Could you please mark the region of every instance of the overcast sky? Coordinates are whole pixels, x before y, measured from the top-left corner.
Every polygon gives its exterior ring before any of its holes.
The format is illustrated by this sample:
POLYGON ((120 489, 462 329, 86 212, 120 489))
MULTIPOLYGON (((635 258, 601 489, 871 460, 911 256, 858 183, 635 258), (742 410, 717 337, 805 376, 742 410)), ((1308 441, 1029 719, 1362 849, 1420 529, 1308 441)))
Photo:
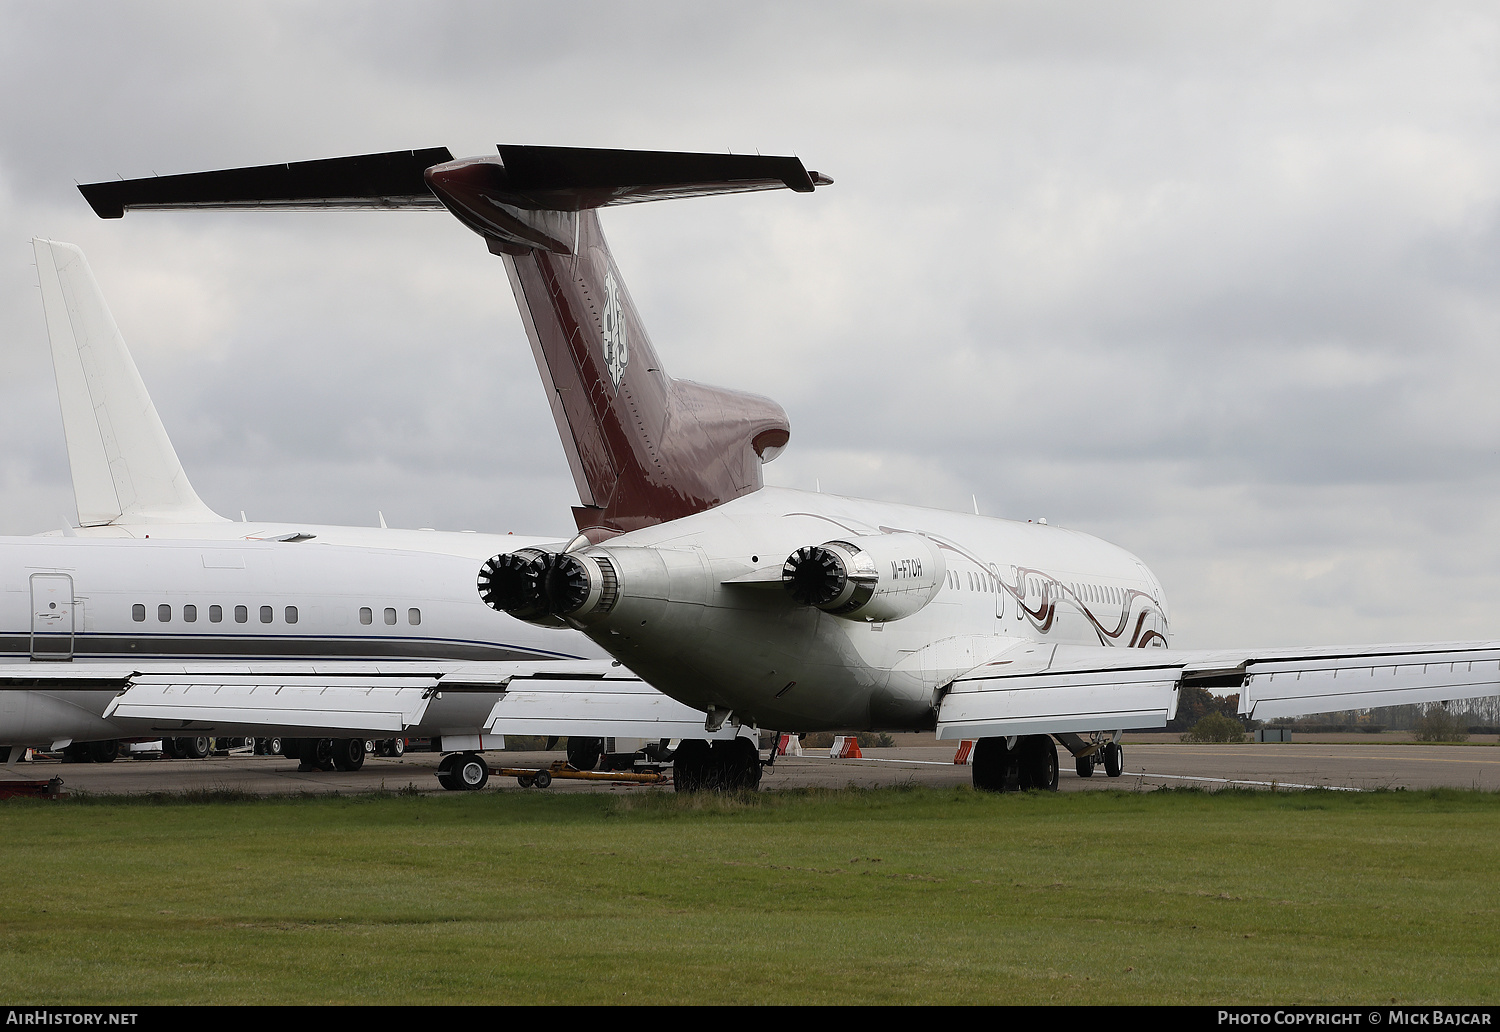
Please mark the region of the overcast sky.
POLYGON ((790 153, 837 180, 830 189, 643 205, 603 213, 616 258, 670 373, 775 396, 792 417, 792 445, 766 472, 771 483, 914 503, 1064 524, 1134 550, 1165 583, 1179 647, 1500 637, 1500 231, 1500 9, 1485 3, 803 3, 43 4, 0 2, 0 533, 52 530, 75 514, 29 239, 37 234, 79 244, 90 259, 197 491, 218 512, 291 522, 375 524, 567 534, 576 497, 500 262, 452 218, 436 213, 142 213, 98 221, 74 188, 80 182, 431 146, 477 155, 500 143, 790 153))

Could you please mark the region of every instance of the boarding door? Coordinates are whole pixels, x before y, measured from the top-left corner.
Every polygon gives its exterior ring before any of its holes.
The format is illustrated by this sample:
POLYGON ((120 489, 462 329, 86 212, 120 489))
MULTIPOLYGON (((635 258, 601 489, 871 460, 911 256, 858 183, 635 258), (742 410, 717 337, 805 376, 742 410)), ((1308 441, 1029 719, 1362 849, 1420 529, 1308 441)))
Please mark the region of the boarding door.
POLYGON ((38 573, 30 577, 32 610, 31 655, 32 660, 72 660, 75 626, 75 610, 71 575, 62 574, 38 573))

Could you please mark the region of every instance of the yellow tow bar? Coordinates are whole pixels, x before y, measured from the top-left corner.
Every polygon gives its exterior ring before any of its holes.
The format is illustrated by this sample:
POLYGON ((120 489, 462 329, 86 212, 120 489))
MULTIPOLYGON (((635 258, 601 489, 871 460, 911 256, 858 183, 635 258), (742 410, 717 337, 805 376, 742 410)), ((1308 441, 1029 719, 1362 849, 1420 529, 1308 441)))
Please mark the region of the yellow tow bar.
POLYGON ((524 788, 536 787, 547 788, 554 779, 601 781, 616 783, 649 784, 664 784, 669 782, 669 776, 659 770, 636 771, 585 771, 576 769, 565 761, 556 761, 548 767, 539 769, 503 767, 491 768, 491 773, 516 778, 519 785, 524 788))

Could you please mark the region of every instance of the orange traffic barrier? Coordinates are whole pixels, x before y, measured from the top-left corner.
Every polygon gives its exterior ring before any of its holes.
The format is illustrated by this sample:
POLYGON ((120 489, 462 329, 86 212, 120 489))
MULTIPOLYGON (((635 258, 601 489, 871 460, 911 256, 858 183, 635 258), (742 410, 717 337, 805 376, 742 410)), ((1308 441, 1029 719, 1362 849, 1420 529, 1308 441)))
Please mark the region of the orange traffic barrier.
POLYGON ((856 736, 840 736, 836 737, 830 750, 830 758, 862 758, 862 753, 856 736))

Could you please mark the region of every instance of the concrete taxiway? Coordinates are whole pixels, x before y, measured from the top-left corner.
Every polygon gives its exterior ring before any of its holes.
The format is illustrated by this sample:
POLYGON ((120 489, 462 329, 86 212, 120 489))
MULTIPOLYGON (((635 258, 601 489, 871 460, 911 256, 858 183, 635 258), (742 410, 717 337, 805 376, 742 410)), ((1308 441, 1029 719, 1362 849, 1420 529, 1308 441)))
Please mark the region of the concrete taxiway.
MULTIPOLYGON (((1166 786, 1241 787, 1288 789, 1312 787, 1348 790, 1448 787, 1500 791, 1500 750, 1493 737, 1452 744, 1426 744, 1400 740, 1370 740, 1370 736, 1284 744, 1190 745, 1171 735, 1139 735, 1125 738, 1125 774, 1116 780, 1105 777, 1101 767, 1091 779, 1078 778, 1067 755, 1062 756, 1061 791, 1148 790, 1166 786)), ((268 794, 389 791, 441 792, 435 776, 438 754, 410 753, 399 759, 369 757, 360 772, 299 772, 297 763, 280 757, 230 756, 199 760, 121 759, 109 764, 69 763, 43 758, 0 770, 0 778, 63 779, 65 790, 99 794, 228 791, 268 794)), ((931 736, 901 735, 896 747, 866 749, 864 759, 828 759, 825 750, 808 750, 807 756, 781 756, 763 778, 762 789, 821 787, 954 786, 970 783, 970 769, 952 763, 956 743, 937 743, 931 736)), ((542 767, 562 758, 562 752, 536 753, 488 753, 491 766, 542 767)), ((546 791, 671 791, 670 787, 557 780, 546 791)), ((514 779, 495 776, 486 789, 522 791, 514 779)))

